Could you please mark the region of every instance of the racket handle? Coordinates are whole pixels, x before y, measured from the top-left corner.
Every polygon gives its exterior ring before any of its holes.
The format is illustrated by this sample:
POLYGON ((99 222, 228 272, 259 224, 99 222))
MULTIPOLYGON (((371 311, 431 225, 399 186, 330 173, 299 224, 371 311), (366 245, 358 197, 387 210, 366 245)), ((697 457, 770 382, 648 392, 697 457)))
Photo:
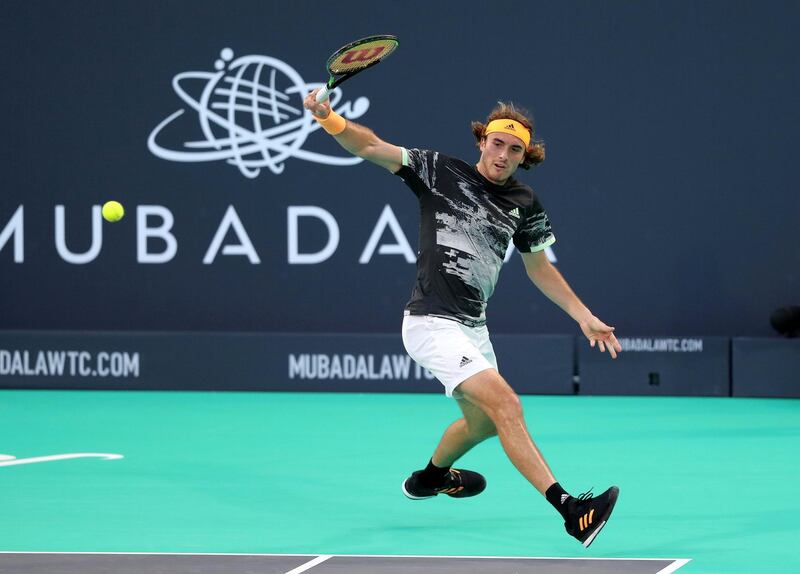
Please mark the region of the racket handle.
POLYGON ((327 86, 323 86, 320 90, 316 95, 316 100, 318 103, 327 100, 329 96, 329 91, 327 86))

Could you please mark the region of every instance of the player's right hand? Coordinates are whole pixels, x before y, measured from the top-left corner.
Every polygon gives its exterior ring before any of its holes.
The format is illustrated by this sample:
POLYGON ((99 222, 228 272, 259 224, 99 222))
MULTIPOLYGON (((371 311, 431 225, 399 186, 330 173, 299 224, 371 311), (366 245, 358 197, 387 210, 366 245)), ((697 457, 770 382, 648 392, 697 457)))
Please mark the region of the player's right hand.
POLYGON ((327 99, 322 102, 316 102, 316 94, 322 88, 316 88, 307 95, 304 100, 304 107, 316 116, 324 119, 328 116, 331 110, 329 99, 327 99))

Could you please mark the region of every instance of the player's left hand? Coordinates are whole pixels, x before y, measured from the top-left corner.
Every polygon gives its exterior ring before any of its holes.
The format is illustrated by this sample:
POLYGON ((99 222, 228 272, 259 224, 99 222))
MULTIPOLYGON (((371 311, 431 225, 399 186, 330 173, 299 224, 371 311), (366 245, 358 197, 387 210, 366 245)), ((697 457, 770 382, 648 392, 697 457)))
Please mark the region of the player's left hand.
POLYGON ((596 317, 592 316, 588 321, 580 323, 581 330, 590 342, 591 347, 599 346, 600 352, 606 352, 606 347, 613 360, 616 359, 617 355, 622 349, 614 334, 614 328, 607 325, 596 317))

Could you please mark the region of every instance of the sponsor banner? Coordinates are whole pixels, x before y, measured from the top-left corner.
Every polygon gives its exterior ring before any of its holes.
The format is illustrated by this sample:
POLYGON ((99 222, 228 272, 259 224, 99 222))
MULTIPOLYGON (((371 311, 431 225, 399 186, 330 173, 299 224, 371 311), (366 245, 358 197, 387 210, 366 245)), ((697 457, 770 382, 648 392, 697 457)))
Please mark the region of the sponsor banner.
POLYGON ((620 344, 624 352, 663 352, 682 353, 703 352, 703 338, 624 338, 619 339, 620 344))
MULTIPOLYGON (((480 158, 470 126, 484 120, 499 98, 531 110, 538 139, 547 145, 547 161, 532 170, 518 170, 514 177, 535 189, 559 241, 545 252, 588 305, 622 333, 677 332, 770 336, 769 316, 776 306, 792 304, 800 292, 797 173, 790 158, 797 145, 797 32, 800 2, 689 2, 614 2, 612 13, 607 2, 517 2, 502 26, 480 28, 485 46, 505 45, 509 38, 536 38, 537 45, 566 47, 537 60, 536 74, 521 73, 515 60, 475 46, 474 23, 487 19, 484 1, 426 2, 423 9, 393 10, 389 30, 376 29, 376 1, 347 0, 335 6, 349 26, 332 26, 329 11, 309 9, 308 2, 197 1, 188 19, 186 2, 93 1, 89 10, 75 10, 75 2, 30 0, 2 3, 0 46, 5 57, 0 109, 5 110, 0 148, 0 330, 380 333, 395 326, 414 285, 420 218, 418 198, 399 178, 341 148, 303 108, 303 96, 326 80, 325 60, 334 49, 365 34, 387 30, 400 38, 400 48, 390 59, 331 91, 330 103, 346 120, 369 127, 384 141, 409 148, 428 148, 473 164, 480 158), (488 69, 493 81, 472 82, 457 106, 443 105, 456 82, 488 69), (125 216, 113 224, 102 219, 101 206, 110 199, 124 204, 125 216), (154 31, 152 5, 166 26, 154 31), (602 229, 606 251, 598 258, 598 229, 602 229), (769 41, 752 41, 754 29, 769 41)), ((561 333, 567 324, 563 311, 535 290, 512 246, 488 314, 494 333, 561 333)), ((104 373, 127 358, 64 357, 66 367, 104 373)))
POLYGON ((734 338, 732 342, 732 395, 742 397, 785 397, 800 398, 800 339, 756 338, 734 338))
POLYGON ((579 394, 600 395, 669 395, 692 396, 730 396, 730 339, 723 337, 626 337, 619 339, 623 352, 614 360, 581 342, 578 346, 579 394))
MULTIPOLYGON (((176 333, 51 332, 0 331, 0 388, 30 388, 178 390, 409 392, 444 392, 439 382, 405 353, 400 335, 328 334, 176 333)), ((568 336, 500 335, 493 338, 501 371, 520 393, 564 394, 572 393, 573 338, 568 336)))

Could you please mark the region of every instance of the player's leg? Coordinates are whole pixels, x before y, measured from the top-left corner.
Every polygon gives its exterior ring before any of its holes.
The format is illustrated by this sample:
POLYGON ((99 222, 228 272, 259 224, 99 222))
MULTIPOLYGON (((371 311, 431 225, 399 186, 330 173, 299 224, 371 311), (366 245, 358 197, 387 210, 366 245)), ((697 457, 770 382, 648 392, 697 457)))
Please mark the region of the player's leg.
POLYGON ((564 518, 566 531, 588 547, 606 523, 615 505, 619 489, 613 486, 597 497, 592 497, 590 492, 576 498, 568 495, 556 481, 550 468, 528 432, 519 398, 504 379, 492 368, 473 375, 456 388, 470 403, 484 412, 493 422, 502 445, 508 457, 515 466, 536 489, 540 491, 564 518))
POLYGON ((402 489, 407 497, 416 500, 430 498, 439 494, 445 494, 458 498, 474 496, 481 493, 486 487, 486 480, 481 474, 469 470, 452 468, 452 464, 478 443, 496 434, 493 422, 479 409, 461 397, 457 401, 464 416, 453 423, 446 429, 427 467, 414 473, 403 482, 402 489))
POLYGON ((482 410, 463 398, 458 398, 457 403, 464 416, 453 423, 447 428, 434 452, 431 460, 436 467, 448 468, 472 448, 481 442, 497 434, 494 423, 482 410))
POLYGON ((495 369, 488 369, 474 375, 459 385, 458 390, 469 403, 484 413, 493 423, 507 456, 523 476, 543 495, 556 481, 543 456, 531 438, 526 426, 519 397, 495 369))
MULTIPOLYGON (((402 489, 406 496, 413 499, 429 498, 443 493, 455 497, 464 497, 477 495, 485 489, 485 478, 476 472, 451 468, 452 463, 478 443, 495 434, 494 424, 482 411, 466 401, 457 400, 464 416, 447 428, 426 468, 414 472, 403 482, 402 489)), ((457 321, 427 316, 406 316, 403 323, 403 342, 408 353, 417 363, 430 370, 444 386, 447 395, 459 399, 461 395, 452 393, 456 386, 476 372, 493 366, 457 321)))

